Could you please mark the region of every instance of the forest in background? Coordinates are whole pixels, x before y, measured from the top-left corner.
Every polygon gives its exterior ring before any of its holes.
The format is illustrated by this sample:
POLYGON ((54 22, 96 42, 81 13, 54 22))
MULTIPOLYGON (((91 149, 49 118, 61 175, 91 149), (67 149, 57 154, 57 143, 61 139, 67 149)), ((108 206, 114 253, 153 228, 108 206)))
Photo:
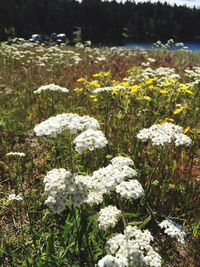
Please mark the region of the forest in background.
POLYGON ((40 33, 45 35, 49 35, 53 32, 60 33, 66 33, 68 39, 71 40, 78 36, 82 41, 89 40, 97 44, 114 44, 126 42, 150 41, 154 41, 158 40, 165 41, 170 38, 180 41, 196 41, 200 40, 200 29, 199 25, 200 19, 200 9, 194 8, 189 8, 185 6, 171 6, 166 3, 136 3, 129 1, 123 3, 119 3, 115 1, 108 2, 99 0, 83 0, 81 3, 76 0, 9 0, 0 0, 0 40, 2 41, 11 36, 22 37, 28 39, 35 33, 40 33))

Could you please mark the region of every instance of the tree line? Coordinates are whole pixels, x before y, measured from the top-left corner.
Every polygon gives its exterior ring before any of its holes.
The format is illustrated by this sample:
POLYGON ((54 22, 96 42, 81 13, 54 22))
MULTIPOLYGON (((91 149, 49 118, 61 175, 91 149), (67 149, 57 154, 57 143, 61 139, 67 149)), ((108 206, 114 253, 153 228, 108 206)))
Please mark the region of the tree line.
POLYGON ((60 33, 66 33, 69 40, 73 40, 78 34, 82 41, 90 39, 93 43, 104 44, 114 44, 129 41, 139 42, 144 41, 154 41, 158 40, 165 41, 170 38, 180 41, 191 41, 200 40, 200 9, 194 8, 189 8, 185 6, 171 6, 166 3, 152 3, 148 2, 142 3, 136 3, 130 0, 123 3, 119 3, 114 0, 110 2, 98 0, 83 0, 81 3, 76 0, 0 0, 0 40, 5 40, 11 35, 28 39, 33 33, 39 33, 49 35, 53 32, 60 33))

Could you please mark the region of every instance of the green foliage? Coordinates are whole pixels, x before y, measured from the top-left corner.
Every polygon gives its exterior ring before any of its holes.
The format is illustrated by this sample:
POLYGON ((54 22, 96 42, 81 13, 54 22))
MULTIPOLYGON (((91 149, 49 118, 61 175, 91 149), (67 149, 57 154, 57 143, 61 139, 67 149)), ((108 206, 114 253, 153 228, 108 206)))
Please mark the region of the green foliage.
POLYGON ((146 56, 139 51, 127 52, 119 52, 103 49, 98 50, 79 48, 73 49, 68 47, 60 48, 59 52, 49 52, 49 48, 16 46, 17 51, 24 57, 18 58, 6 47, 2 46, 0 56, 1 69, 0 70, 1 92, 0 107, 1 118, 0 129, 1 154, 0 159, 0 174, 2 178, 0 208, 2 238, 0 245, 0 258, 3 266, 34 266, 38 267, 49 266, 94 266, 105 254, 105 245, 112 232, 123 232, 124 224, 136 226, 142 229, 149 228, 155 237, 155 241, 162 256, 165 266, 181 266, 189 258, 194 264, 198 263, 198 248, 196 244, 199 237, 199 190, 198 186, 199 166, 199 84, 190 88, 191 92, 179 90, 183 84, 189 82, 184 75, 184 69, 190 66, 199 65, 200 56, 184 52, 171 53, 166 51, 148 52, 146 56), (80 208, 68 207, 60 214, 54 214, 44 205, 45 197, 42 180, 48 170, 62 167, 83 175, 89 175, 94 171, 109 164, 111 158, 117 155, 129 156, 133 159, 139 174, 138 178, 145 190, 145 194, 140 201, 118 199, 114 193, 106 196, 102 205, 91 207, 84 205, 80 208), (74 136, 65 131, 56 139, 46 138, 36 138, 32 130, 35 125, 53 115, 65 112, 71 112, 93 116, 101 123, 101 127, 109 141, 107 148, 79 155, 74 150, 73 140, 74 136), (172 144, 162 148, 154 146, 150 143, 142 143, 135 136, 141 129, 170 119, 182 126, 193 141, 191 148, 177 148, 172 144), (150 79, 142 80, 141 75, 144 69, 140 64, 152 56, 157 61, 151 65, 153 69, 160 66, 174 67, 182 77, 180 82, 165 84, 165 88, 160 88, 158 82, 150 79), (174 245, 158 228, 158 223, 165 218, 170 218, 182 223, 188 232, 186 251, 181 257, 174 245), (114 229, 100 230, 97 222, 99 210, 109 204, 116 205, 124 214, 114 229), (53 82, 64 85, 71 90, 67 96, 52 94, 37 96, 32 92, 43 84, 48 84, 53 82), (23 151, 27 156, 17 162, 5 156, 11 151, 23 151), (100 87, 115 86, 114 93, 93 94, 93 90, 100 87), (8 194, 23 192, 24 201, 21 203, 9 201, 8 194), (37 62, 37 56, 41 57, 50 53, 48 64, 44 68, 37 62), (77 65, 70 56, 78 53, 81 60, 77 65), (186 107, 177 114, 176 103, 186 107), (159 91, 170 87, 169 95, 164 95, 159 91), (134 79, 133 85, 124 80, 127 76, 134 79), (119 85, 127 89, 123 92, 117 89, 119 85), (98 61, 98 57, 105 57, 104 61, 98 61), (63 50, 63 60, 59 57, 63 50), (30 49, 34 56, 29 56, 30 49))

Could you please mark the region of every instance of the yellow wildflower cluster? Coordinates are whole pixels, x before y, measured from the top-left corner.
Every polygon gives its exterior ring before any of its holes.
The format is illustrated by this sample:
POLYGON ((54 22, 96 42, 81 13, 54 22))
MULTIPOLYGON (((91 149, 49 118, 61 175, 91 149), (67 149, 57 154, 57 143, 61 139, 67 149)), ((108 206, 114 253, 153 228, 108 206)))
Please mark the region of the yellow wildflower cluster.
POLYGON ((96 73, 92 75, 92 81, 82 77, 76 81, 81 85, 81 86, 75 90, 79 93, 85 93, 90 101, 97 103, 101 106, 104 105, 105 99, 105 94, 107 95, 106 99, 110 98, 117 104, 120 100, 120 105, 124 107, 125 110, 129 109, 137 103, 141 106, 141 112, 147 110, 151 107, 153 114, 164 114, 169 116, 159 122, 174 122, 179 116, 177 117, 178 114, 182 114, 188 111, 190 105, 187 103, 187 99, 184 94, 187 94, 190 100, 195 89, 193 83, 182 83, 180 75, 176 74, 174 69, 166 68, 162 67, 157 69, 135 67, 128 70, 128 76, 121 81, 112 80, 112 75, 110 71, 96 73))

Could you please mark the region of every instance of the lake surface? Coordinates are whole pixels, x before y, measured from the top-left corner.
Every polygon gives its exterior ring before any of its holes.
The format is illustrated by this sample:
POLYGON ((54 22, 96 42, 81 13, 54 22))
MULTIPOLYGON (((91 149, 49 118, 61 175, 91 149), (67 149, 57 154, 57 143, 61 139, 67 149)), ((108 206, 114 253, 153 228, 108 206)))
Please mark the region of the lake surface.
MULTIPOLYGON (((121 47, 129 49, 135 49, 137 48, 142 49, 153 49, 153 44, 151 43, 128 43, 128 44, 121 46, 121 47)), ((188 47, 188 50, 193 51, 195 51, 200 52, 200 42, 198 43, 184 43, 185 46, 188 47)), ((173 50, 177 50, 177 48, 173 48, 175 49, 171 49, 173 50)))

